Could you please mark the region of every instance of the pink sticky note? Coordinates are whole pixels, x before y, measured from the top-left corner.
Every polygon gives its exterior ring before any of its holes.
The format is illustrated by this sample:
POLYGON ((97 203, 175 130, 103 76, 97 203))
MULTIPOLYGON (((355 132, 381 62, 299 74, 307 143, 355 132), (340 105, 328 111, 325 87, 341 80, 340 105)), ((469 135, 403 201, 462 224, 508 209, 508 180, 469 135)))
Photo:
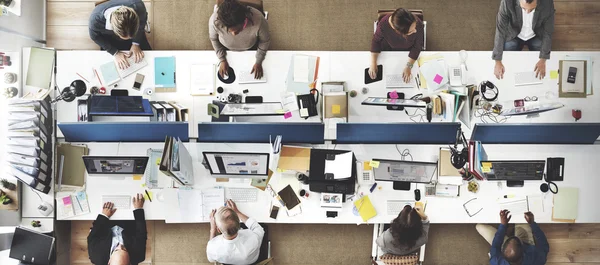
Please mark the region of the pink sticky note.
POLYGON ((399 97, 399 96, 396 90, 393 90, 393 91, 389 93, 390 98, 394 99, 398 99, 399 97))
POLYGON ((290 112, 286 112, 284 115, 284 119, 288 119, 292 117, 292 113, 290 112))
POLYGON ((72 204, 71 197, 69 196, 63 198, 63 203, 64 205, 68 205, 72 204))
POLYGON ((438 74, 437 73, 433 80, 435 82, 438 84, 440 84, 442 82, 443 78, 443 77, 438 74))

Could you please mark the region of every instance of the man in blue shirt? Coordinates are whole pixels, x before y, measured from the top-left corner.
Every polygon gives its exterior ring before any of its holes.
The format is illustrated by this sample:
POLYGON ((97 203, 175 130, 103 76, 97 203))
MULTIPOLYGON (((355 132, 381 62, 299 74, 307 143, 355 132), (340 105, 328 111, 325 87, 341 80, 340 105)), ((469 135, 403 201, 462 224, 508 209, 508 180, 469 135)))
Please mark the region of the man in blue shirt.
POLYGON ((501 210, 500 215, 501 223, 494 234, 494 228, 488 225, 478 224, 476 228, 481 235, 491 244, 490 257, 490 265, 542 265, 546 263, 546 259, 549 251, 549 244, 543 232, 534 220, 534 215, 530 212, 525 212, 525 219, 529 225, 517 225, 515 228, 515 236, 505 237, 508 224, 512 216, 508 210, 501 210))

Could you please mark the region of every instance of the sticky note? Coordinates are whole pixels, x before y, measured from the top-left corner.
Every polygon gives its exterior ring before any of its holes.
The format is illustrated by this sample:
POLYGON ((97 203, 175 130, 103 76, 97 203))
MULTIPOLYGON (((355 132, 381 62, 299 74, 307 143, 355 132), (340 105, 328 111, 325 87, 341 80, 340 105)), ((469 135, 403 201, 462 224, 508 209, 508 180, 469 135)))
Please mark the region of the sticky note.
POLYGON ((389 93, 389 97, 393 99, 398 99, 399 97, 399 96, 396 90, 393 90, 393 91, 389 93))
POLYGON ((274 112, 280 114, 286 113, 285 112, 285 110, 281 109, 279 109, 274 112))
POLYGON ((363 170, 371 170, 372 168, 370 164, 370 161, 366 161, 364 162, 363 163, 363 170))
POLYGON ((440 84, 442 82, 443 78, 443 77, 438 74, 437 73, 433 80, 435 83, 440 84))
POLYGON ((162 158, 157 158, 156 161, 156 165, 160 165, 161 159, 162 158))
POLYGON ((487 167, 482 167, 481 169, 483 173, 487 173, 491 172, 491 168, 487 167))
POLYGON ((556 70, 551 70, 550 73, 550 79, 558 79, 558 71, 556 70))
POLYGON ((277 168, 277 172, 281 173, 285 171, 284 170, 280 168, 277 168))
POLYGON ((492 167, 492 163, 490 162, 482 162, 481 165, 482 167, 486 167, 490 168, 492 167))
POLYGON ((284 115, 284 119, 288 119, 292 117, 292 113, 288 111, 288 113, 287 111, 284 115))
MULTIPOLYGON (((144 191, 143 196, 145 200, 149 200, 149 199, 145 192, 144 191)), ((150 196, 150 198, 153 198, 153 193, 152 191, 148 191, 148 193, 150 196)))
POLYGON ((85 201, 87 196, 86 197, 86 193, 84 192, 78 192, 77 194, 76 192, 77 199, 80 201, 85 201))
POLYGON ((72 204, 71 197, 69 196, 63 198, 63 203, 64 205, 68 205, 72 204))
POLYGON ((336 104, 332 105, 332 113, 335 114, 339 114, 341 109, 341 106, 336 104))
POLYGON ((374 168, 378 168, 380 164, 380 162, 378 161, 371 161, 370 160, 369 165, 374 168))
POLYGON ((133 175, 133 180, 141 180, 143 175, 133 175))

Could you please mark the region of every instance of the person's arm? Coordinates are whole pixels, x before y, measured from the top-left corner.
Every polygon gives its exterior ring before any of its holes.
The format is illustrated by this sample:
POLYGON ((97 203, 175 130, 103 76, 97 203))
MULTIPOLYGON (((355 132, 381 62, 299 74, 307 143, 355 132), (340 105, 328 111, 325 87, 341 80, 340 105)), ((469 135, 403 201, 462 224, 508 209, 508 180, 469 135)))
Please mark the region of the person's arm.
POLYGON ((258 33, 258 45, 256 55, 256 64, 262 64, 266 56, 266 54, 269 48, 271 40, 270 36, 269 27, 267 22, 266 19, 261 19, 261 24, 258 33))
POLYGON ((111 45, 109 41, 105 38, 102 35, 99 28, 96 26, 101 24, 104 25, 105 23, 99 20, 97 16, 97 14, 93 13, 90 18, 89 25, 89 35, 92 40, 104 50, 111 54, 111 55, 115 55, 118 51, 115 47, 111 45))
POLYGON ((492 242, 491 248, 490 251, 490 258, 493 259, 497 258, 502 256, 502 252, 501 249, 503 244, 506 231, 506 225, 502 224, 500 224, 492 242))
POLYGON ((218 58, 220 62, 226 61, 226 47, 222 44, 220 43, 218 34, 215 23, 216 16, 216 12, 210 17, 209 22, 209 38, 218 58))
POLYGON ((504 44, 506 41, 505 37, 507 34, 507 29, 510 28, 510 19, 508 5, 507 1, 502 0, 500 4, 499 10, 497 16, 496 27, 493 52, 492 59, 498 62, 502 60, 503 52, 504 48, 504 44))
POLYGON ((389 229, 387 229, 376 239, 376 243, 379 247, 383 249, 386 248, 385 236, 390 233, 389 229))
POLYGON ((105 237, 110 236, 111 234, 109 226, 109 218, 103 214, 99 214, 94 222, 90 233, 87 238, 88 250, 88 254, 90 259, 92 263, 97 264, 101 264, 108 260, 107 259, 108 253, 100 253, 103 249, 98 247, 99 242, 105 237))
POLYGON ((144 3, 140 2, 139 4, 136 4, 136 13, 138 14, 139 20, 139 24, 138 29, 135 36, 132 39, 132 43, 133 41, 134 45, 138 45, 144 41, 145 35, 145 27, 147 23, 147 11, 144 3))
POLYGON ((537 250, 543 252, 546 256, 549 252, 549 244, 546 237, 544 233, 538 225, 538 224, 534 222, 530 224, 531 230, 532 228, 532 233, 535 239, 535 246, 537 250))
POLYGON ((215 250, 215 248, 219 248, 214 245, 218 242, 212 239, 208 242, 206 249, 206 252, 207 258, 209 262, 214 263, 218 261, 218 257, 216 257, 215 250))
POLYGON ((409 63, 412 65, 418 58, 423 48, 424 44, 424 27, 422 23, 423 22, 419 23, 421 24, 417 23, 417 28, 418 26, 416 33, 413 33, 416 35, 416 39, 415 43, 411 48, 409 54, 409 63))
POLYGON ((264 237, 265 232, 262 226, 259 225, 257 221, 252 218, 250 218, 246 217, 246 220, 242 222, 244 222, 250 231, 252 231, 255 235, 259 236, 260 240, 258 241, 262 241, 263 235, 264 237))
POLYGON ((551 4, 550 11, 551 9, 551 15, 543 22, 543 32, 544 32, 542 40, 542 45, 540 51, 539 58, 542 59, 549 59, 550 57, 552 40, 552 36, 554 29, 555 11, 553 1, 549 1, 551 4))
POLYGON ((135 222, 135 240, 134 246, 135 250, 129 253, 133 254, 131 258, 136 262, 139 263, 145 260, 147 237, 147 230, 145 217, 145 213, 143 209, 136 209, 133 211, 135 222))

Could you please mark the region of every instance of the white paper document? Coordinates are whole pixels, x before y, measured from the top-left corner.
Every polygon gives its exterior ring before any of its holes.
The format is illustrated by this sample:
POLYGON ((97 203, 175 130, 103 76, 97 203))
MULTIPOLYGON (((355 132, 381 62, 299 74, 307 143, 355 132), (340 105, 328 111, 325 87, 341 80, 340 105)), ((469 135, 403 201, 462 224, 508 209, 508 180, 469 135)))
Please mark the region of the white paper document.
POLYGON ((211 211, 214 209, 218 209, 224 206, 225 200, 225 196, 224 189, 215 188, 215 189, 202 190, 203 212, 204 220, 209 220, 211 211))
POLYGON ((294 76, 294 82, 307 83, 309 82, 308 78, 309 66, 309 57, 304 55, 295 55, 294 58, 294 73, 293 78, 294 76))
POLYGON ((203 220, 203 204, 202 191, 198 190, 186 189, 178 189, 178 202, 180 214, 180 218, 179 222, 185 223, 198 222, 203 220))
POLYGON ((333 179, 343 179, 351 177, 352 166, 352 162, 353 152, 346 152, 348 153, 339 154, 335 155, 335 160, 325 160, 325 174, 333 174, 333 179))
POLYGON ((282 99, 283 109, 287 112, 294 111, 299 109, 298 105, 297 100, 296 94, 293 92, 282 92, 282 99))
POLYGON ((191 95, 213 95, 215 88, 215 65, 211 64, 200 64, 196 65, 190 65, 190 91, 191 95))
POLYGON ((259 79, 255 79, 255 74, 250 71, 246 70, 241 70, 237 76, 239 85, 240 84, 244 84, 259 83, 266 83, 267 81, 266 73, 263 73, 263 77, 259 79))

